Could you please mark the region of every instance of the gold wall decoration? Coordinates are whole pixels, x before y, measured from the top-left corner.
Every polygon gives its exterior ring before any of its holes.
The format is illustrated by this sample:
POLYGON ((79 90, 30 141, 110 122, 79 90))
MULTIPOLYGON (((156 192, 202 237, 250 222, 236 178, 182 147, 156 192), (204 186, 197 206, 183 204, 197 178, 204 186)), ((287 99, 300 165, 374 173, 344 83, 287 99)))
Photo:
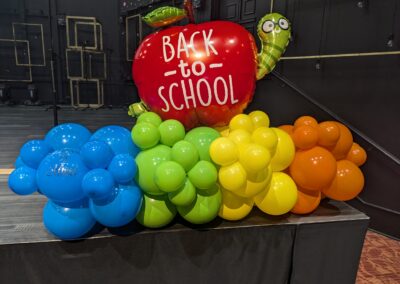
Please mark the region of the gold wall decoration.
POLYGON ((9 82, 32 82, 32 70, 30 50, 29 46, 29 42, 28 40, 24 40, 8 39, 0 38, 0 42, 12 42, 14 47, 14 54, 15 66, 27 67, 29 76, 28 79, 16 79, 0 78, 0 81, 9 82), (18 43, 24 43, 27 45, 28 63, 29 64, 18 64, 17 66, 18 61, 17 44, 18 43))

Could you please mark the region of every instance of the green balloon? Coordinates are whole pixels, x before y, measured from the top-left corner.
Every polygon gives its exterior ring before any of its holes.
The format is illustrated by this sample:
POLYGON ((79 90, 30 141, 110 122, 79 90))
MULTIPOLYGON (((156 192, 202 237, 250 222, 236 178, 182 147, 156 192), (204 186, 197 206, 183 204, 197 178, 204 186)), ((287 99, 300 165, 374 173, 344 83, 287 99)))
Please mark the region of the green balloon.
POLYGON ((161 143, 163 144, 171 147, 177 142, 184 139, 185 135, 185 129, 182 123, 177 120, 172 119, 164 121, 160 124, 158 128, 160 133, 161 139, 161 143))
POLYGON ((176 191, 181 188, 184 184, 186 179, 186 173, 181 165, 173 161, 165 161, 160 164, 156 169, 154 178, 156 184, 160 190, 167 193, 176 191))
POLYGON ((185 206, 189 205, 193 202, 196 197, 196 190, 192 183, 191 183, 189 179, 186 179, 185 185, 181 187, 178 191, 172 192, 168 194, 169 200, 174 204, 178 206, 185 206))
POLYGON ((174 218, 177 212, 176 208, 168 199, 167 195, 155 196, 144 194, 143 203, 141 208, 136 218, 137 221, 144 226, 150 228, 159 228, 168 225, 174 218))
POLYGON ((211 162, 211 159, 209 153, 209 149, 212 142, 216 139, 220 137, 220 133, 214 129, 209 127, 199 127, 193 129, 186 134, 185 139, 187 141, 192 143, 197 149, 199 153, 201 161, 202 160, 203 160, 211 162))
POLYGON ((161 195, 166 193, 159 189, 154 180, 154 176, 158 165, 159 165, 163 162, 171 160, 171 148, 164 145, 158 145, 153 148, 148 150, 142 151, 138 154, 135 160, 138 167, 138 172, 136 178, 136 180, 140 188, 146 193, 154 195, 161 195))
POLYGON ((188 176, 190 180, 196 188, 202 189, 205 190, 211 188, 216 184, 218 176, 217 170, 215 166, 211 162, 205 161, 200 161, 189 171, 188 176))
POLYGON ((160 139, 160 134, 157 128, 157 127, 150 123, 146 122, 140 122, 142 123, 137 123, 133 128, 131 134, 133 142, 140 148, 142 149, 142 150, 151 148, 158 144, 158 143, 160 139))
POLYGON ((178 211, 181 216, 186 220, 191 223, 196 224, 202 224, 207 223, 213 220, 218 214, 221 205, 222 199, 221 192, 218 185, 216 184, 213 189, 207 193, 203 192, 198 192, 196 198, 190 205, 186 206, 178 206, 178 211))
POLYGON ((152 124, 157 127, 162 123, 162 120, 159 115, 153 112, 145 112, 139 116, 137 120, 137 124, 142 122, 146 122, 152 124))
POLYGON ((195 146, 191 143, 187 141, 183 140, 178 142, 172 147, 172 160, 173 160, 180 164, 185 170, 187 172, 198 162, 199 158, 199 154, 195 146))

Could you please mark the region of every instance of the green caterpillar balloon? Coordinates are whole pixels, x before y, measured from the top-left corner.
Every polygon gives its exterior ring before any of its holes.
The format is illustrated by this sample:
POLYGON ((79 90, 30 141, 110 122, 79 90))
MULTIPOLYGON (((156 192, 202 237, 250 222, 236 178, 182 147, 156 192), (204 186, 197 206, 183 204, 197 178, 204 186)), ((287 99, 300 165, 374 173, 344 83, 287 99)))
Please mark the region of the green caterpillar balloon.
POLYGON ((259 22, 257 28, 258 35, 261 41, 262 47, 257 59, 258 60, 257 75, 257 80, 261 79, 275 68, 276 64, 280 59, 282 55, 285 51, 290 39, 291 35, 291 31, 290 22, 283 16, 277 13, 272 13, 264 16, 259 22))

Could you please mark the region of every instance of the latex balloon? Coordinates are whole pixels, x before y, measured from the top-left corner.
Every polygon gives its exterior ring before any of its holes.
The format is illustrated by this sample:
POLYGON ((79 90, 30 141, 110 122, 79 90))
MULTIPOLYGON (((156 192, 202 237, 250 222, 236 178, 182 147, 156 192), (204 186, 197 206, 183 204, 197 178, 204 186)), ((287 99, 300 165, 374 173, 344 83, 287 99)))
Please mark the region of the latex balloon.
POLYGON ((243 129, 236 129, 238 130, 234 130, 229 133, 228 138, 238 145, 242 144, 246 144, 251 143, 251 134, 247 131, 243 129))
POLYGON ((222 185, 222 187, 230 191, 236 191, 246 186, 247 179, 247 175, 246 171, 242 165, 238 162, 234 163, 234 164, 220 168, 218 175, 220 184, 222 185))
POLYGON ((113 177, 110 172, 103 169, 95 169, 86 173, 82 181, 82 188, 85 195, 92 199, 101 200, 109 197, 114 186, 115 182, 113 177))
POLYGON ((361 166, 366 162, 367 158, 367 154, 365 150, 358 144, 354 142, 351 148, 347 154, 346 159, 352 162, 358 166, 361 166))
POLYGON ((221 205, 221 192, 218 185, 215 184, 214 188, 206 192, 198 192, 196 197, 194 201, 190 205, 186 206, 178 206, 177 208, 179 213, 184 219, 193 224, 202 224, 207 223, 211 221, 218 215, 219 209, 221 205))
POLYGON ((134 126, 132 130, 131 135, 133 141, 139 148, 143 150, 151 148, 158 144, 160 139, 160 133, 157 127, 150 123, 144 122, 140 123, 138 123, 134 126))
POLYGON ((237 147, 235 143, 230 139, 225 137, 221 137, 215 140, 214 140, 210 147, 210 155, 213 162, 221 166, 227 166, 237 161, 239 156, 239 152, 237 147))
POLYGON ((331 183, 336 173, 336 161, 332 154, 327 150, 318 146, 308 150, 296 152, 295 158, 290 166, 290 174, 296 184, 305 189, 312 190, 321 190, 331 183))
POLYGON ((291 212, 297 214, 308 214, 312 212, 317 208, 320 203, 321 199, 321 191, 312 191, 304 189, 298 187, 298 198, 296 203, 291 212))
POLYGON ((189 179, 186 179, 185 183, 179 190, 172 192, 168 193, 168 197, 171 202, 175 205, 180 206, 186 206, 192 203, 193 201, 196 197, 196 189, 189 179))
POLYGON ((294 123, 294 128, 296 128, 300 126, 306 126, 317 127, 318 125, 318 123, 316 119, 310 116, 300 116, 294 123))
POLYGON ((102 168, 107 168, 112 159, 114 154, 108 144, 102 141, 90 141, 82 146, 80 153, 82 159, 87 167, 91 169, 102 168))
POLYGON ((260 127, 264 127, 269 128, 270 124, 270 120, 268 116, 265 112, 259 111, 252 111, 249 115, 250 118, 254 126, 254 129, 256 129, 260 127))
POLYGON ((106 142, 111 148, 115 155, 122 154, 129 154, 135 158, 139 151, 139 148, 133 143, 131 138, 131 134, 128 129, 120 126, 105 126, 96 131, 90 138, 91 141, 98 140, 106 142))
POLYGON ((305 150, 309 149, 317 145, 317 144, 319 137, 317 128, 307 125, 300 125, 293 130, 292 136, 291 136, 296 147, 300 149, 305 150))
POLYGON ((165 161, 171 160, 171 148, 164 145, 157 145, 156 147, 140 152, 136 158, 136 162, 138 167, 138 173, 136 177, 136 180, 140 188, 146 193, 153 195, 163 195, 166 193, 159 189, 154 180, 155 171, 158 165, 165 161))
POLYGON ((186 173, 181 165, 173 161, 166 161, 157 166, 155 171, 154 180, 156 184, 160 190, 167 193, 176 191, 181 188, 184 184, 186 179, 186 173))
POLYGON ((271 185, 259 194, 254 197, 255 203, 259 209, 268 214, 273 215, 282 215, 290 211, 295 205, 297 201, 298 194, 296 185, 292 179, 287 174, 280 172, 273 172, 270 184, 271 185))
POLYGON ((99 202, 95 200, 90 200, 90 210, 96 220, 103 225, 109 227, 118 227, 123 226, 129 223, 134 220, 138 213, 141 207, 142 203, 142 193, 138 187, 133 185, 118 185, 120 186, 113 189, 112 196, 109 200, 99 202))
POLYGON ((139 212, 136 218, 137 221, 144 226, 150 228, 158 228, 163 227, 169 224, 174 218, 177 212, 176 207, 171 203, 166 195, 161 195, 155 196, 144 194, 143 199, 143 203, 139 212))
POLYGON ((17 168, 24 166, 27 166, 22 160, 20 156, 18 156, 14 164, 14 167, 17 168))
POLYGON ((26 195, 34 193, 38 189, 36 181, 36 170, 33 169, 26 166, 21 166, 13 171, 8 178, 8 185, 11 190, 15 193, 21 195, 26 195))
POLYGON ((337 142, 340 136, 340 129, 339 127, 335 122, 331 121, 324 121, 326 122, 321 122, 318 126, 318 131, 319 137, 318 144, 324 147, 329 147, 334 146, 337 142))
POLYGON ((216 139, 220 137, 220 136, 219 132, 214 129, 207 127, 196 127, 198 128, 193 129, 186 134, 185 139, 187 141, 191 143, 195 146, 198 151, 201 160, 212 162, 209 153, 209 149, 212 142, 216 139))
POLYGON ((278 138, 274 130, 270 128, 264 127, 260 127, 255 130, 254 131, 251 136, 251 140, 255 143, 267 148, 271 156, 274 156, 276 152, 277 142, 278 144, 278 138))
POLYGON ((145 38, 137 50, 132 68, 133 78, 138 89, 140 97, 151 110, 157 113, 164 119, 176 119, 180 121, 189 129, 199 125, 215 126, 226 125, 233 116, 242 112, 252 98, 254 92, 257 66, 255 41, 246 29, 235 23, 224 21, 202 23, 197 25, 176 26, 161 30, 145 38))
POLYGON ((222 201, 220 209, 218 214, 222 219, 233 221, 240 220, 246 217, 251 211, 253 207, 254 203, 253 198, 246 198, 240 197, 227 190, 221 189, 222 193, 222 201))
POLYGON ((64 240, 68 240, 77 239, 82 237, 86 234, 95 226, 96 222, 90 211, 88 207, 84 207, 68 208, 60 206, 49 200, 46 204, 43 211, 43 222, 47 230, 59 238, 64 240))
POLYGON ((293 125, 282 125, 278 127, 280 129, 284 131, 290 135, 292 135, 294 127, 293 125))
POLYGON ((257 144, 253 143, 249 143, 240 149, 240 156, 239 160, 248 173, 256 173, 266 168, 269 164, 271 160, 271 155, 267 149, 257 144))
POLYGON ((142 122, 145 122, 150 123, 157 127, 162 123, 162 118, 161 120, 160 116, 153 112, 146 112, 142 114, 137 118, 136 124, 138 124, 142 122))
POLYGON ((68 149, 63 149, 54 152, 46 156, 40 164, 39 169, 38 167, 36 178, 37 184, 43 194, 53 201, 62 202, 66 203, 80 200, 85 196, 81 186, 84 175, 90 170, 85 165, 78 152, 68 149))
POLYGON ((196 147, 191 143, 187 141, 183 140, 176 143, 175 144, 172 148, 172 160, 173 160, 181 165, 185 170, 187 172, 198 162, 199 158, 199 154, 196 147))
POLYGON ((51 150, 47 143, 43 140, 30 140, 23 145, 20 151, 20 156, 24 164, 32 168, 37 169, 40 163, 43 159, 51 150))
POLYGON ((271 166, 273 171, 281 171, 285 169, 290 165, 293 160, 295 152, 295 147, 291 138, 286 132, 280 129, 276 128, 270 128, 273 129, 278 138, 278 141, 275 154, 272 158, 271 161, 271 166))
POLYGON ((336 144, 331 148, 330 149, 335 158, 338 160, 344 159, 349 151, 350 151, 351 147, 353 144, 353 137, 349 129, 344 125, 338 122, 333 122, 339 127, 340 131, 340 136, 336 144))
POLYGON ((111 173, 115 181, 120 184, 128 184, 134 179, 137 172, 138 168, 135 161, 130 154, 120 154, 115 156, 114 157, 111 161, 108 167, 109 172, 111 173))
POLYGON ((161 143, 167 146, 171 147, 177 142, 184 139, 185 135, 185 129, 181 122, 171 119, 165 121, 160 124, 158 128, 160 133, 161 138, 160 139, 161 143))
POLYGON ((244 114, 239 114, 234 117, 233 117, 229 123, 229 127, 231 131, 233 131, 239 129, 244 130, 250 133, 254 130, 254 126, 252 120, 248 115, 244 114))
POLYGON ((215 167, 211 162, 205 161, 200 161, 189 171, 188 176, 193 185, 197 188, 206 190, 214 186, 217 181, 218 175, 217 171, 215 167))
POLYGON ((262 171, 258 172, 255 176, 251 177, 251 180, 249 174, 245 185, 233 191, 234 194, 241 197, 248 198, 253 197, 261 192, 267 188, 271 180, 272 174, 272 170, 270 166, 262 171))
POLYGON ((343 201, 347 201, 352 199, 356 197, 362 190, 364 186, 364 178, 363 174, 359 168, 353 163, 347 160, 342 160, 337 162, 337 170, 336 175, 332 183, 321 191, 328 197, 335 200, 343 201))
POLYGON ((66 124, 61 124, 55 127, 48 132, 45 138, 46 143, 55 150, 66 149, 66 148, 71 149, 79 150, 82 146, 84 144, 90 139, 91 134, 89 130, 85 127, 79 124, 71 123, 64 123, 66 124))

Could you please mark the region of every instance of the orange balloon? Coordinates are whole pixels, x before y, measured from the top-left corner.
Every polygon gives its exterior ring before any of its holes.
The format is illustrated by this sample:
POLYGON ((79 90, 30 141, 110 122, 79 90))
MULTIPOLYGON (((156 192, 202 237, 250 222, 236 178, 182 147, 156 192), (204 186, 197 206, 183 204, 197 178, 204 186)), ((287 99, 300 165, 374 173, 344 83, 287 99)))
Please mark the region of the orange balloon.
POLYGON ((278 127, 280 129, 284 131, 290 135, 292 135, 292 133, 294 126, 292 125, 282 125, 278 127))
POLYGON ((321 199, 321 191, 312 191, 303 189, 299 187, 298 188, 298 197, 297 202, 291 212, 297 214, 306 214, 310 213, 316 209, 320 203, 321 199))
POLYGON ((319 139, 318 144, 325 147, 330 147, 335 145, 339 139, 340 135, 340 129, 338 125, 334 122, 332 121, 326 121, 324 122, 323 122, 318 125, 318 129, 319 139))
POLYGON ((345 158, 350 149, 353 143, 353 137, 349 129, 344 125, 338 122, 333 122, 339 127, 340 131, 340 136, 336 144, 332 147, 330 149, 332 153, 337 160, 341 160, 345 158))
POLYGON ((297 151, 290 167, 290 174, 291 176, 298 186, 308 190, 320 190, 328 186, 334 178, 336 173, 336 160, 330 152, 322 147, 316 146, 316 147, 303 151, 297 151))
POLYGON ((332 183, 321 191, 328 197, 335 200, 344 201, 350 200, 356 197, 362 190, 364 186, 364 177, 361 171, 354 163, 347 160, 342 160, 337 162, 337 171, 336 176, 332 183))
POLYGON ((351 148, 346 157, 346 159, 352 162, 358 166, 360 166, 364 164, 366 162, 367 158, 367 154, 365 150, 358 144, 354 142, 351 148))
POLYGON ((295 128, 293 132, 292 137, 294 143, 297 148, 304 150, 309 149, 313 147, 317 144, 318 138, 318 131, 314 127, 307 125, 303 125, 295 128))
POLYGON ((318 125, 318 123, 316 119, 310 116, 300 116, 294 123, 294 128, 296 128, 300 126, 306 125, 314 127, 317 127, 318 125))
POLYGON ((327 197, 322 191, 321 193, 321 200, 323 200, 327 198, 327 197))

